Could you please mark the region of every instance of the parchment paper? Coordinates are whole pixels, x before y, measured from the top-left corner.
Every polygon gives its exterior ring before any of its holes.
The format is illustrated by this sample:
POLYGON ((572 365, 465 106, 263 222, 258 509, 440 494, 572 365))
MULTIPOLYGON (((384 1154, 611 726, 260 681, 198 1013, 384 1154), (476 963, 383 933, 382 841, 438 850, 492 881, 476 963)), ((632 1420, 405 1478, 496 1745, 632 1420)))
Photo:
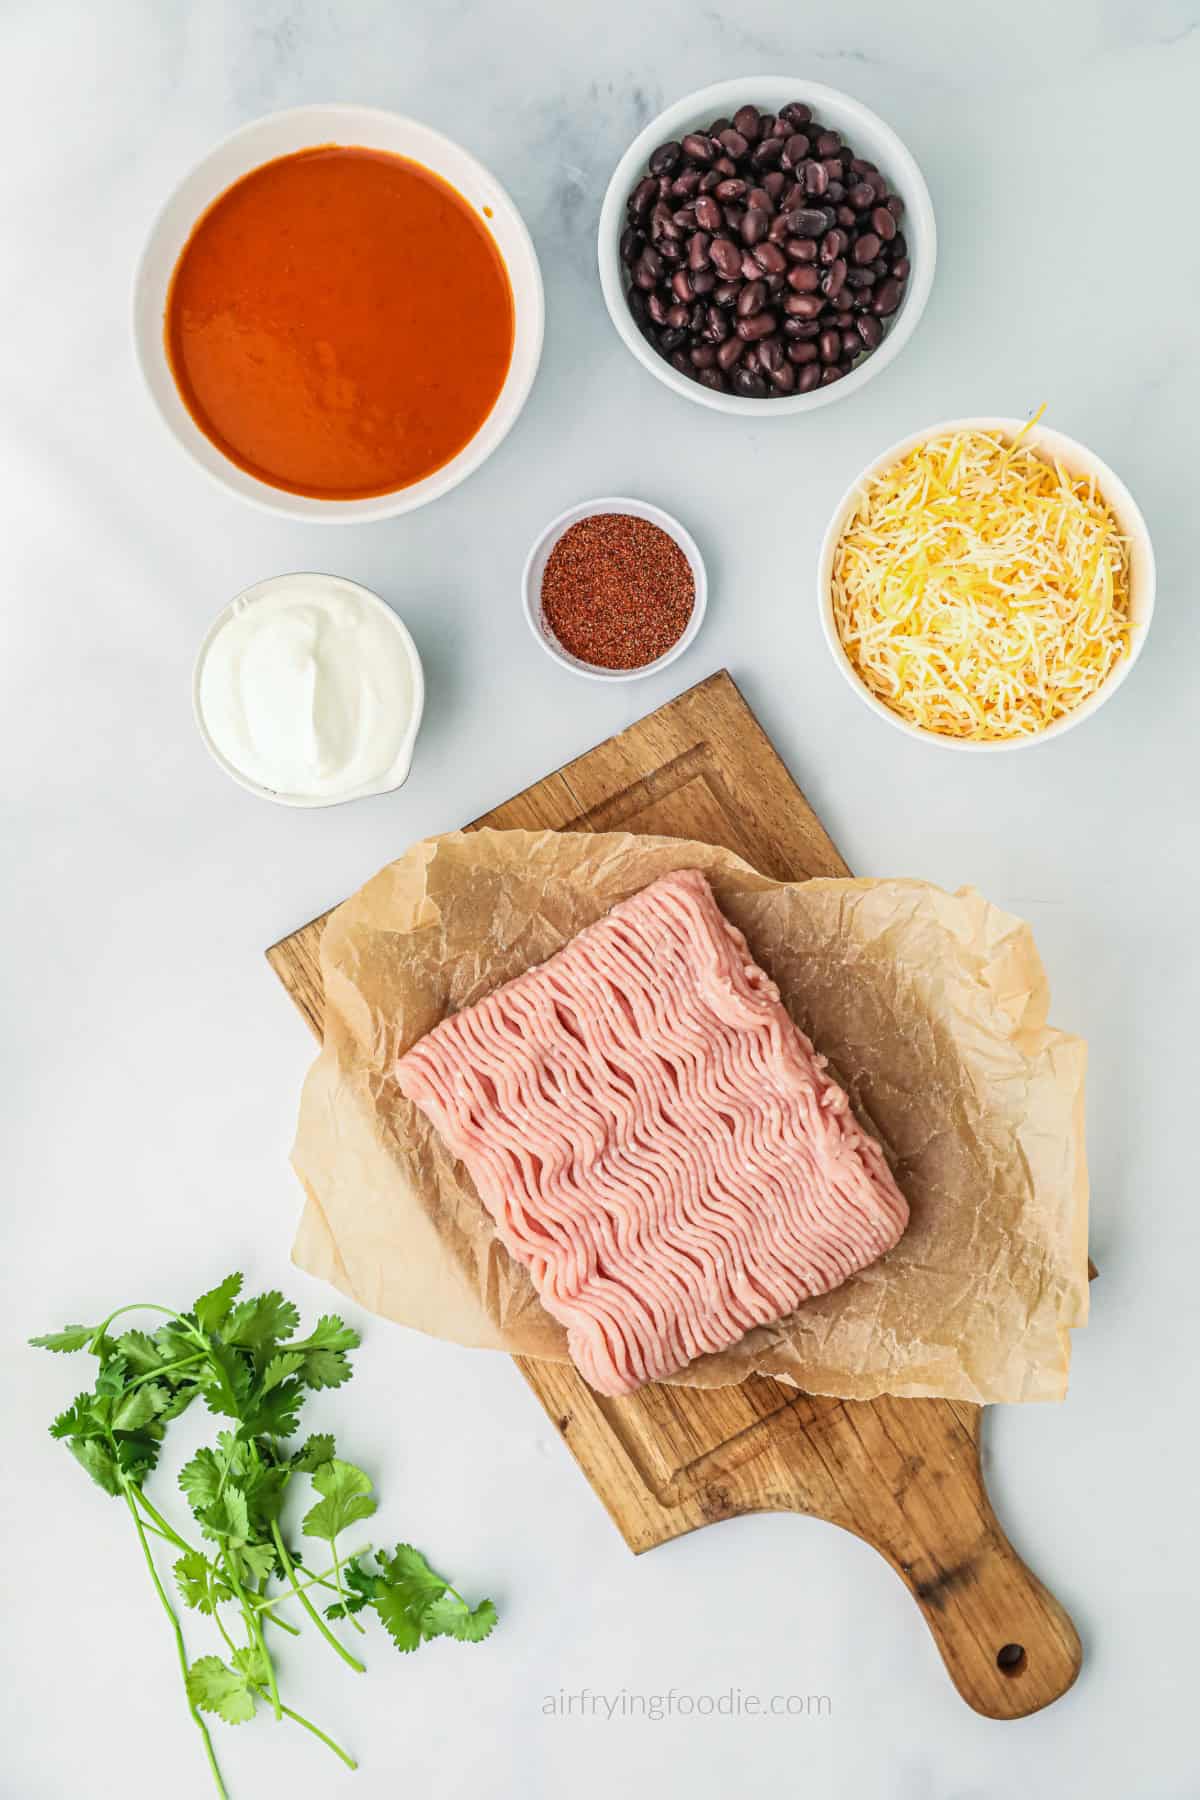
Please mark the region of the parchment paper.
POLYGON ((685 1385, 722 1385, 760 1371, 813 1392, 851 1397, 943 1395, 980 1402, 1060 1399, 1066 1390, 1070 1329, 1087 1319, 1084 1042, 1047 1027, 1048 986, 1028 926, 967 889, 953 896, 921 881, 814 880, 790 885, 766 879, 723 848, 640 836, 486 831, 449 834, 417 845, 332 914, 320 946, 327 1004, 324 1046, 304 1085, 293 1163, 309 1195, 293 1258, 373 1311, 449 1340, 538 1357, 565 1358, 565 1334, 538 1303, 528 1275, 498 1243, 468 1176, 394 1084, 395 1059, 439 1020, 548 956, 612 905, 671 868, 698 867, 779 988, 794 1019, 828 1057, 865 1124, 882 1139, 912 1211, 908 1231, 889 1255, 836 1290, 677 1376, 685 1385))

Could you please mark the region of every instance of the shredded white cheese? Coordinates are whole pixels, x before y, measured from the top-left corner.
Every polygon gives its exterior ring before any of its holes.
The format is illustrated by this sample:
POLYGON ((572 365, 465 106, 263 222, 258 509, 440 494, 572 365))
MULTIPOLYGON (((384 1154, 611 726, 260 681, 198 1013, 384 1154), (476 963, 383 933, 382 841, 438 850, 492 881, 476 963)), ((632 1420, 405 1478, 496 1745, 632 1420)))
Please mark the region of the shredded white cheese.
POLYGON ((1015 440, 984 432, 962 432, 924 442, 869 483, 834 552, 832 593, 835 623, 848 659, 869 690, 899 716, 927 730, 960 739, 995 740, 1033 735, 1074 709, 1103 684, 1130 646, 1129 553, 1115 518, 1090 477, 1074 476, 1015 440))

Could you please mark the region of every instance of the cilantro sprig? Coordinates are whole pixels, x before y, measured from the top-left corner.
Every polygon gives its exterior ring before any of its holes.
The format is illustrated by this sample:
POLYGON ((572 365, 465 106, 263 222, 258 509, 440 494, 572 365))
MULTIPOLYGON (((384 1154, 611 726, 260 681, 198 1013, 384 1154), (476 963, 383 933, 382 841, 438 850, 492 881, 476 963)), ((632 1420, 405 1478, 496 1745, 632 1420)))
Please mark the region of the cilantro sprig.
POLYGON ((58 1354, 89 1351, 99 1362, 92 1390, 80 1394, 50 1427, 100 1488, 127 1508, 158 1599, 170 1622, 188 1705, 220 1797, 228 1799, 204 1715, 241 1725, 262 1707, 311 1733, 353 1770, 354 1758, 314 1723, 283 1703, 267 1636, 268 1627, 299 1635, 277 1610, 292 1600, 338 1656, 357 1674, 365 1668, 331 1628, 342 1619, 362 1634, 361 1614, 373 1612, 396 1648, 406 1653, 439 1636, 473 1644, 489 1636, 498 1619, 490 1599, 473 1607, 407 1543, 379 1552, 368 1544, 345 1556, 340 1535, 376 1513, 373 1485, 365 1471, 337 1456, 334 1436, 320 1432, 296 1444, 301 1408, 311 1392, 340 1387, 353 1374, 348 1354, 360 1345, 357 1331, 328 1314, 303 1338, 297 1308, 276 1290, 242 1299, 243 1277, 233 1273, 181 1313, 149 1302, 124 1306, 95 1326, 71 1325, 30 1342, 58 1354), (223 1424, 213 1443, 198 1450, 180 1472, 179 1485, 200 1538, 195 1542, 177 1529, 146 1494, 169 1424, 198 1399, 223 1424), (172 1572, 179 1603, 214 1623, 227 1654, 188 1659, 180 1618, 157 1567, 151 1541, 174 1552, 172 1572), (297 1479, 308 1483, 312 1499, 300 1525, 301 1536, 328 1547, 329 1565, 312 1574, 281 1523, 285 1500, 297 1479), (112 1328, 131 1313, 152 1314, 163 1320, 154 1331, 112 1328), (334 1597, 317 1610, 321 1591, 334 1597))

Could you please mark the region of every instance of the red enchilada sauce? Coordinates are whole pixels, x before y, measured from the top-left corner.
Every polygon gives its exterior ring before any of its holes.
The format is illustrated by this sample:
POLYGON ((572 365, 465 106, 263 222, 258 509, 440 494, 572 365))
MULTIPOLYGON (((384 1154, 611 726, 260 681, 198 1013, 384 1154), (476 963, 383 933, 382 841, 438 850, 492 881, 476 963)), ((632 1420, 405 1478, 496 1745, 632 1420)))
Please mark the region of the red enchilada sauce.
POLYGON ((165 331, 167 354, 181 395, 198 428, 235 464, 272 486, 311 497, 348 500, 386 494, 417 482, 450 461, 480 429, 501 391, 513 352, 514 312, 507 272, 488 229, 459 194, 429 170, 397 156, 364 148, 324 146, 268 162, 227 189, 198 221, 176 265, 167 300, 165 331))

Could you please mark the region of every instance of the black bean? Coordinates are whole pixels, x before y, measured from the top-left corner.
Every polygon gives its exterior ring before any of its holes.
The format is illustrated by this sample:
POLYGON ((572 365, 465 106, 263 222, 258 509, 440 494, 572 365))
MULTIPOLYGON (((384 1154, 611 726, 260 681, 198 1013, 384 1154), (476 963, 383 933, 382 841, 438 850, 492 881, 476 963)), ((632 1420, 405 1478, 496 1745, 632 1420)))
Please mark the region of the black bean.
POLYGON ((763 210, 770 212, 772 208, 771 196, 763 186, 758 185, 750 188, 746 197, 748 207, 763 210))
POLYGON ((739 317, 751 316, 761 310, 766 301, 766 283, 760 278, 746 284, 737 296, 736 310, 739 317))
MULTIPOLYGON (((689 308, 681 302, 675 302, 666 310, 664 322, 668 325, 678 327, 686 326, 690 318, 689 308)), ((649 310, 654 317, 654 296, 652 295, 649 310)))
POLYGON ((781 170, 772 170, 763 178, 762 185, 772 202, 777 203, 787 184, 787 178, 781 170))
POLYGON ((739 319, 736 328, 737 334, 748 344, 771 335, 776 328, 775 317, 769 312, 764 311, 739 319))
POLYGON ((711 239, 705 231, 695 231, 688 241, 687 252, 688 265, 694 272, 709 265, 711 239))
POLYGON ((747 191, 747 182, 739 177, 723 179, 713 191, 716 199, 722 202, 734 201, 743 197, 747 191))
POLYGON ((727 234, 733 236, 740 235, 741 227, 747 209, 731 204, 724 208, 725 225, 727 234))
POLYGON ((836 363, 841 353, 841 341, 839 331, 831 327, 822 332, 818 341, 818 347, 821 361, 827 364, 836 363))
POLYGON ((782 156, 783 140, 774 136, 759 139, 750 152, 750 161, 753 167, 760 170, 766 170, 779 162, 782 156))
POLYGON ((851 267, 848 271, 846 279, 849 286, 854 289, 866 289, 874 286, 876 277, 873 271, 855 268, 851 267))
POLYGON ((687 335, 686 328, 680 327, 669 327, 661 332, 658 340, 662 349, 668 353, 676 349, 684 343, 687 335))
POLYGON ((813 197, 823 196, 828 186, 828 175, 820 162, 809 160, 802 165, 802 176, 806 194, 813 197))
POLYGON ((836 222, 844 229, 848 230, 854 227, 857 221, 854 209, 844 204, 839 204, 836 209, 836 222))
POLYGON ((782 250, 775 244, 768 242, 758 244, 753 251, 754 258, 761 268, 769 273, 783 273, 787 266, 787 260, 782 250))
POLYGON ((663 237, 657 241, 656 249, 660 257, 664 262, 674 266, 683 260, 683 248, 681 240, 677 238, 671 239, 663 237))
POLYGON ((786 395, 794 392, 796 385, 796 376, 795 371, 791 364, 784 359, 777 368, 770 371, 768 377, 771 386, 781 394, 786 395))
POLYGON ((829 183, 826 193, 825 198, 828 203, 836 208, 844 202, 846 191, 844 184, 838 178, 832 178, 829 183))
POLYGON ((686 322, 686 309, 680 309, 683 313, 683 317, 675 322, 670 319, 666 303, 662 296, 656 291, 648 296, 646 307, 649 318, 656 324, 661 326, 671 323, 682 324, 686 322))
POLYGON ((894 278, 901 281, 905 281, 910 273, 910 265, 908 257, 901 257, 893 260, 891 267, 891 272, 894 278))
POLYGON ((854 172, 864 175, 876 171, 877 166, 872 160, 855 157, 851 157, 849 166, 854 172))
POLYGON ((734 391, 743 397, 754 398, 763 398, 766 394, 766 383, 756 372, 744 367, 739 367, 734 370, 733 381, 734 391))
POLYGON ((818 253, 818 247, 816 241, 811 238, 788 238, 784 243, 785 254, 793 261, 807 263, 816 261, 818 253))
POLYGON ((870 170, 865 177, 865 181, 872 189, 877 199, 883 201, 886 197, 888 192, 886 182, 877 170, 870 170))
POLYGON ((674 237, 679 236, 679 229, 675 224, 671 208, 664 202, 660 200, 653 206, 650 217, 650 230, 652 238, 656 241, 663 236, 674 237))
POLYGON ((788 286, 796 292, 815 292, 821 284, 821 278, 817 269, 810 264, 795 264, 789 270, 786 278, 788 286))
POLYGON ((820 247, 820 261, 824 264, 830 264, 842 257, 849 245, 849 238, 845 230, 836 226, 825 234, 820 247))
POLYGON ((794 168, 808 157, 811 147, 811 139, 802 133, 796 133, 785 140, 782 161, 784 168, 789 169, 794 168))
POLYGON ((712 263, 722 276, 728 280, 739 274, 741 265, 741 253, 731 240, 723 237, 717 237, 711 242, 710 257, 712 263))
POLYGON ((818 294, 802 294, 790 293, 784 301, 784 311, 792 317, 807 320, 815 319, 822 311, 826 303, 823 297, 818 294))
POLYGON ((646 293, 655 288, 663 270, 662 260, 652 248, 646 246, 633 270, 633 278, 636 285, 646 293))
POLYGON ((749 144, 756 141, 761 134, 761 119, 758 110, 755 106, 747 104, 734 113, 732 122, 733 126, 749 144))
POLYGON ((802 319, 788 316, 783 323, 783 333, 789 340, 810 342, 816 340, 822 327, 819 320, 802 319))
POLYGON ((658 195, 658 187, 654 179, 648 176, 640 181, 633 191, 628 204, 631 216, 639 221, 645 218, 658 195))
POLYGON ((831 157, 841 146, 841 136, 836 130, 826 129, 820 133, 816 140, 816 147, 819 157, 831 157))
POLYGON ((745 244, 751 247, 766 238, 771 225, 771 215, 759 208, 750 208, 745 212, 740 229, 740 234, 745 244))
POLYGON ((834 225, 833 215, 825 209, 817 208, 801 208, 787 214, 790 231, 797 237, 820 237, 834 225))
POLYGON ((694 196, 698 190, 701 177, 699 171, 694 169, 688 169, 672 181, 670 191, 671 197, 678 200, 683 200, 694 196))
POLYGON ((722 177, 714 168, 710 168, 700 174, 697 190, 698 194, 711 193, 720 182, 722 177))
POLYGON ((879 237, 872 232, 867 232, 857 239, 852 250, 852 259, 859 266, 869 265, 879 256, 881 245, 879 237))
POLYGON ((833 300, 842 292, 848 273, 848 266, 844 258, 840 257, 830 264, 821 283, 821 290, 829 300, 833 300))
POLYGON ((800 370, 797 380, 797 388, 800 393, 806 393, 811 391, 819 385, 821 377, 821 368, 819 363, 813 362, 805 366, 800 370))
POLYGON ((651 154, 648 165, 651 173, 656 176, 673 173, 680 163, 682 153, 680 144, 676 141, 672 140, 660 144, 651 154))
POLYGON ((883 327, 875 316, 863 315, 856 318, 856 331, 866 349, 871 350, 877 348, 882 341, 883 335, 883 327))
POLYGON ((847 201, 857 211, 864 211, 874 206, 875 200, 874 190, 864 182, 851 186, 847 194, 847 201))
POLYGON ((742 283, 739 278, 722 282, 715 287, 712 298, 715 304, 724 309, 734 305, 742 289, 742 283))
POLYGON ((679 348, 670 353, 669 360, 673 367, 682 374, 692 377, 693 373, 688 355, 683 349, 679 348))
POLYGON ((898 221, 904 211, 904 201, 898 194, 892 193, 886 197, 885 205, 898 221))
POLYGON ((711 268, 704 268, 691 275, 692 292, 698 296, 707 296, 711 294, 716 284, 716 275, 711 268))
POLYGON ((707 135, 711 138, 718 138, 723 131, 731 126, 733 121, 729 117, 721 116, 712 122, 708 129, 707 135))
POLYGON ((844 371, 836 365, 830 364, 821 371, 820 385, 824 386, 829 385, 843 377, 844 371))
POLYGON ((688 329, 694 335, 700 334, 706 324, 707 309, 703 300, 697 299, 691 308, 687 318, 688 329))
POLYGON ((716 305, 710 305, 707 309, 702 333, 708 342, 720 345, 730 334, 729 322, 722 311, 716 305))
MULTIPOLYGON (((749 148, 749 142, 735 127, 731 126, 720 133, 720 141, 727 155, 735 162, 746 155, 749 148)), ((733 174, 732 169, 728 173, 733 174)))
POLYGON ((769 374, 779 368, 785 362, 785 354, 781 340, 775 337, 767 337, 758 346, 760 368, 769 374))
POLYGON ((677 299, 684 303, 689 302, 693 297, 694 292, 691 275, 685 269, 679 269, 671 277, 671 288, 677 299))
POLYGON ((892 276, 878 283, 872 302, 872 311, 878 316, 890 316, 898 309, 902 295, 902 283, 892 276))
POLYGON ((689 354, 692 365, 697 369, 711 367, 715 364, 715 349, 710 344, 702 343, 693 346, 689 354))
POLYGON ((636 261, 644 245, 644 239, 634 226, 628 224, 622 233, 620 241, 620 254, 622 262, 630 266, 636 261))
POLYGON ((857 332, 852 325, 841 326, 841 342, 843 359, 848 357, 852 358, 862 353, 863 345, 857 332))
POLYGON ((897 234, 897 227, 894 215, 884 206, 875 208, 870 215, 870 221, 876 235, 886 242, 893 240, 897 234))
POLYGON ((762 273, 762 269, 755 259, 752 251, 744 248, 741 259, 741 273, 746 280, 756 280, 762 273))
POLYGON ((722 373, 716 368, 705 368, 698 371, 697 379, 700 384, 717 392, 728 392, 728 385, 722 373))
POLYGON ((682 153, 695 163, 707 166, 713 161, 714 152, 710 138, 691 132, 683 137, 681 145, 682 153))
POLYGON ((710 233, 719 232, 724 222, 721 207, 712 195, 706 194, 698 197, 695 203, 695 216, 697 224, 710 233))
POLYGON ((791 341, 787 349, 787 356, 792 363, 798 366, 817 361, 819 354, 815 344, 808 341, 791 341))
POLYGON ((902 232, 898 232, 891 245, 891 254, 893 258, 909 256, 907 242, 902 232))
POLYGON ((726 338, 717 351, 717 363, 722 369, 727 371, 733 367, 742 355, 745 348, 744 341, 734 334, 726 338))

